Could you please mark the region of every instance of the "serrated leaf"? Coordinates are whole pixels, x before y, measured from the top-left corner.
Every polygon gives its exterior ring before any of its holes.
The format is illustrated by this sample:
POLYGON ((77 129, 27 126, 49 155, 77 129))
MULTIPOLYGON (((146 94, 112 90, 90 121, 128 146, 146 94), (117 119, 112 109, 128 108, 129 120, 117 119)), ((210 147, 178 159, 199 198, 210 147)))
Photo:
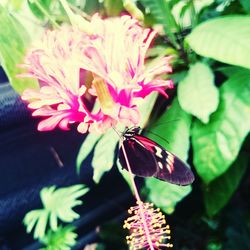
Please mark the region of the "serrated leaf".
POLYGON ((24 89, 29 88, 38 88, 38 84, 35 80, 18 78, 17 75, 23 72, 17 65, 22 63, 24 57, 25 51, 29 43, 28 35, 24 27, 12 16, 0 5, 0 19, 1 27, 5 27, 0 29, 0 57, 1 65, 7 75, 11 85, 18 93, 22 93, 24 89))
POLYGON ((43 188, 40 193, 41 198, 44 208, 40 209, 32 210, 26 214, 23 221, 27 228, 27 231, 29 234, 34 227, 34 239, 38 238, 40 239, 44 237, 46 228, 48 223, 50 223, 50 228, 55 231, 58 227, 58 223, 57 220, 59 219, 64 222, 71 222, 80 216, 77 213, 73 211, 73 208, 78 205, 82 204, 82 201, 77 198, 82 197, 89 189, 84 186, 85 185, 74 185, 73 186, 56 189, 56 187, 54 186, 43 188))
POLYGON ((83 162, 87 157, 93 149, 97 142, 98 142, 102 135, 98 134, 95 134, 89 133, 82 144, 78 153, 76 161, 76 166, 77 172, 79 175, 81 167, 81 166, 83 162))
POLYGON ((250 68, 250 24, 250 17, 245 15, 237 15, 233 16, 228 16, 216 18, 203 23, 196 27, 187 37, 187 41, 192 49, 198 54, 203 56, 212 58, 219 61, 226 63, 240 66, 250 68))
POLYGON ((40 238, 42 238, 45 233, 48 217, 49 216, 48 211, 44 210, 43 210, 37 219, 37 220, 34 232, 34 237, 35 239, 40 238))
MULTIPOLYGON (((164 147, 171 152, 175 154, 183 160, 186 161, 188 157, 188 152, 190 143, 189 141, 190 129, 192 118, 192 116, 183 111, 180 106, 176 97, 172 104, 158 120, 150 129, 147 133, 147 136, 160 144, 164 147), (162 140, 160 137, 166 139, 167 141, 162 140), (150 131, 154 133, 155 134, 151 134, 150 131), (161 137, 156 136, 157 135, 161 137)), ((146 186, 149 191, 149 196, 150 200, 163 209, 166 213, 172 213, 177 203, 183 199, 187 195, 191 192, 191 186, 182 187, 164 182, 157 180, 153 178, 148 178, 150 179, 146 179, 146 186)))
POLYGON ((97 144, 94 150, 94 154, 92 162, 92 166, 94 170, 94 174, 93 179, 98 184, 103 174, 111 169, 113 165, 114 161, 115 151, 119 138, 118 136, 113 129, 111 129, 105 134, 104 134, 97 144))
POLYGON ((36 209, 38 210, 34 210, 26 214, 25 218, 24 219, 24 224, 27 225, 27 230, 26 228, 27 233, 29 233, 33 230, 32 229, 43 211, 45 210, 42 209, 36 209))
POLYGON ((147 178, 146 181, 146 186, 149 191, 148 196, 148 197, 156 206, 161 208, 165 213, 169 214, 173 213, 176 205, 179 202, 192 191, 191 186, 178 186, 165 182, 163 182, 154 178, 147 178))
POLYGON ((210 182, 225 172, 236 158, 243 142, 250 129, 250 80, 250 70, 244 70, 235 74, 226 81, 220 89, 221 100, 217 111, 211 116, 210 122, 206 125, 196 121, 192 130, 192 141, 194 152, 194 164, 198 173, 205 183, 209 183, 210 182))
POLYGON ((219 94, 217 89, 214 84, 214 76, 212 71, 208 65, 200 62, 198 62, 191 66, 186 77, 178 84, 178 98, 181 108, 187 112, 195 116, 199 119, 204 123, 208 123, 210 114, 214 112, 217 108, 219 103, 219 94))
POLYGON ((217 214, 228 202, 240 183, 241 180, 246 170, 247 165, 248 161, 246 155, 240 154, 238 160, 230 167, 228 171, 213 181, 208 185, 204 187, 203 192, 206 211, 209 216, 213 216, 217 214))
POLYGON ((72 226, 61 227, 61 226, 55 231, 49 230, 45 237, 42 240, 41 238, 41 242, 47 246, 39 249, 40 250, 70 250, 76 243, 76 239, 78 235, 73 231, 76 229, 76 228, 72 226))
POLYGON ((190 129, 192 118, 192 116, 183 111, 180 106, 178 102, 177 98, 175 98, 171 105, 155 123, 151 126, 146 134, 148 137, 162 145, 166 149, 175 154, 183 160, 186 161, 188 157, 188 152, 190 143, 189 141, 190 129), (154 134, 149 133, 153 132, 154 134))

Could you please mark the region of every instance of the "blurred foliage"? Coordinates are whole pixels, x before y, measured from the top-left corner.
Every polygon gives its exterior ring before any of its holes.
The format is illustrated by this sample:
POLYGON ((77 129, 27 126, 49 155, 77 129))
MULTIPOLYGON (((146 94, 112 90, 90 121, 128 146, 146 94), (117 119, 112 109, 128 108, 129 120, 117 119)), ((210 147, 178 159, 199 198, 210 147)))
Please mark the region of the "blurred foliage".
POLYGON ((0 5, 0 22, 1 26, 0 31, 0 61, 1 65, 4 69, 9 79, 10 83, 17 92, 21 93, 24 89, 32 87, 33 88, 38 88, 38 83, 34 80, 30 80, 18 78, 18 74, 23 73, 23 70, 16 65, 23 63, 23 58, 27 47, 29 43, 29 36, 25 29, 14 17, 9 14, 7 10, 0 5), (4 29, 1 27, 5 27, 4 29))
POLYGON ((111 169, 113 165, 116 147, 119 139, 114 130, 110 130, 110 131, 104 134, 96 146, 94 150, 94 154, 92 162, 92 166, 94 170, 93 180, 97 183, 99 182, 103 174, 111 169))
POLYGON ((234 163, 227 172, 216 179, 208 185, 204 186, 204 191, 203 189, 205 206, 208 216, 212 216, 216 215, 221 208, 223 208, 237 188, 246 170, 247 164, 248 164, 248 160, 246 155, 242 153, 239 157, 239 159, 235 162, 234 163))
POLYGON ((28 0, 29 7, 33 14, 38 18, 44 20, 46 17, 46 13, 50 11, 50 7, 53 1, 49 0, 28 0))
POLYGON ((72 226, 64 226, 66 227, 59 226, 56 231, 49 230, 46 235, 46 236, 42 238, 41 242, 46 246, 38 250, 70 250, 76 243, 77 234, 74 232, 72 232, 76 229, 72 226))
POLYGON ((210 114, 214 112, 217 109, 219 101, 219 96, 218 89, 214 85, 214 75, 212 71, 208 65, 200 62, 196 62, 195 64, 191 65, 189 70, 187 74, 182 81, 181 80, 178 86, 178 98, 181 108, 194 116, 204 123, 206 124, 209 122, 209 118, 210 114), (190 92, 190 90, 191 89, 194 91, 190 92), (190 99, 194 101, 190 102, 190 99))
POLYGON ((56 231, 58 228, 58 219, 62 220, 61 221, 69 223, 78 218, 79 218, 79 214, 73 211, 74 207, 82 204, 82 201, 77 198, 81 197, 90 190, 81 184, 57 189, 55 186, 48 187, 41 190, 40 194, 43 206, 43 208, 39 209, 33 210, 27 213, 23 221, 27 228, 27 232, 30 233, 34 227, 34 238, 37 239, 37 238, 42 239, 45 237, 47 227, 49 222, 49 227, 52 231, 56 231))
POLYGON ((198 173, 205 182, 208 183, 223 174, 230 166, 237 157, 243 142, 249 131, 250 123, 249 111, 250 105, 249 93, 250 87, 250 83, 249 70, 245 70, 231 76, 220 88, 220 98, 221 96, 220 104, 216 112, 213 114, 209 123, 205 125, 198 121, 195 121, 192 132, 192 138, 194 153, 194 164, 198 173))
MULTIPOLYGON (((16 65, 22 62, 24 54, 30 43, 29 37, 33 38, 33 30, 19 23, 23 12, 26 19, 36 19, 37 24, 44 29, 58 26, 62 23, 82 20, 82 28, 87 29, 83 18, 89 19, 92 14, 98 12, 104 16, 115 16, 121 13, 129 13, 141 20, 148 26, 157 28, 159 35, 153 47, 148 53, 149 61, 161 56, 170 54, 174 55, 172 77, 177 90, 170 93, 170 99, 162 101, 162 97, 149 99, 142 105, 144 109, 143 118, 147 120, 153 107, 152 115, 148 122, 143 121, 142 126, 150 128, 147 135, 184 160, 196 171, 196 180, 192 187, 179 187, 155 180, 146 180, 144 194, 167 213, 173 213, 175 249, 223 249, 249 249, 250 217, 247 208, 247 197, 242 189, 249 185, 249 171, 247 167, 249 160, 249 146, 246 139, 250 129, 250 0, 244 0, 140 0, 136 1, 116 0, 88 0, 84 1, 68 0, 70 13, 65 10, 59 1, 43 1, 37 0, 17 1, 4 1, 0 7, 0 24, 4 29, 0 28, 0 57, 1 63, 14 89, 20 93, 27 87, 38 87, 36 82, 16 78, 16 75, 22 72, 16 65), (238 196, 234 195, 239 186, 241 187, 238 196), (238 209, 229 209, 231 205, 238 209)), ((103 174, 111 168, 115 159, 115 150, 119 138, 113 133, 100 136, 88 135, 82 146, 77 159, 77 169, 84 171, 84 161, 90 153, 94 152, 93 163, 95 183, 98 183, 103 174)), ((25 218, 29 233, 36 224, 35 237, 44 235, 49 214, 46 209, 42 209, 25 218)), ((56 218, 67 221, 73 220, 76 216, 64 217, 59 213, 50 220, 51 228, 57 228, 56 218)), ((68 207, 69 212, 75 204, 74 199, 81 193, 80 188, 76 193, 72 191, 72 207, 68 207)), ((47 190, 52 198, 56 192, 53 188, 47 190)), ((125 178, 127 172, 121 171, 125 178)), ((107 228, 102 232, 110 232, 107 228)), ((60 201, 58 204, 63 207, 60 201)))
POLYGON ((220 17, 202 23, 193 30, 187 38, 187 41, 191 48, 198 54, 202 56, 208 57, 221 62, 240 66, 250 68, 249 56, 250 54, 250 25, 249 27, 250 18, 249 16, 239 15, 230 16, 220 17), (236 40, 241 41, 237 43, 236 40))
POLYGON ((147 195, 149 200, 158 206, 163 211, 168 214, 170 214, 174 212, 175 207, 179 201, 180 201, 191 192, 192 189, 190 185, 186 186, 179 186, 168 183, 166 183, 154 178, 149 178, 147 179, 146 180, 146 189, 147 195))
POLYGON ((104 7, 107 15, 110 16, 115 16, 119 15, 123 8, 123 1, 121 0, 104 0, 104 7))

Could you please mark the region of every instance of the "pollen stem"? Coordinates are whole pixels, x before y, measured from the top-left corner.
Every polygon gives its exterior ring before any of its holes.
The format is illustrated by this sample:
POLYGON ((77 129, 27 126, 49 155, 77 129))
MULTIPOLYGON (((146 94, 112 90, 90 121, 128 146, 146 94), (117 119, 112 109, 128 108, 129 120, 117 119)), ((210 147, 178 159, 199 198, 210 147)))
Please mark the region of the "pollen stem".
POLYGON ((134 179, 128 159, 125 148, 122 142, 121 145, 121 146, 125 159, 129 172, 129 177, 130 175, 131 182, 133 186, 134 192, 139 208, 139 212, 142 219, 145 232, 150 249, 150 250, 154 250, 154 247, 150 236, 150 232, 146 221, 144 210, 141 199, 140 198, 136 185, 134 179))

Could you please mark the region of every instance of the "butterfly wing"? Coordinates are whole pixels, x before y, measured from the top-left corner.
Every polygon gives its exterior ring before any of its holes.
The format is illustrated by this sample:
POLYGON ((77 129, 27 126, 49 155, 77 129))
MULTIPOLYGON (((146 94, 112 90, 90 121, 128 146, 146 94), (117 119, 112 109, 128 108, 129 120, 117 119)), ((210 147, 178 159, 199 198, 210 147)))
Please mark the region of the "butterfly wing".
POLYGON ((156 165, 157 163, 157 167, 156 171, 153 176, 161 180, 169 182, 174 184, 181 185, 187 185, 191 184, 194 180, 194 176, 189 166, 177 157, 170 152, 166 150, 161 146, 155 142, 147 138, 142 136, 136 135, 135 138, 136 140, 140 141, 140 143, 144 145, 145 148, 151 152, 155 159, 156 165))
MULTIPOLYGON (((125 150, 130 166, 132 173, 135 175, 143 177, 148 177, 152 176, 156 173, 157 169, 157 163, 153 154, 151 151, 147 150, 142 143, 133 137, 132 137, 123 141, 123 143, 125 150)), ((122 148, 120 148, 119 153, 119 160, 121 164, 124 169, 128 170, 127 164, 124 155, 122 148)))
POLYGON ((191 184, 194 180, 194 176, 189 166, 181 160, 176 156, 169 152, 165 150, 163 152, 163 156, 164 154, 166 155, 162 158, 157 157, 158 162, 158 166, 159 166, 155 175, 154 176, 159 179, 165 181, 182 186, 191 184), (162 166, 164 167, 159 167, 162 166))

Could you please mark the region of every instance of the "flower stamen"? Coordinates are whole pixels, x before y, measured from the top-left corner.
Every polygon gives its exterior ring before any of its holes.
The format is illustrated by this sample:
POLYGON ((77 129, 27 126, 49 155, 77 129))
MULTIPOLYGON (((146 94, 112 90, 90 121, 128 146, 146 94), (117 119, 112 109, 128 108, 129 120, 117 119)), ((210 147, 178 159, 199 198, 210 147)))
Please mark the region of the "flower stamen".
POLYGON ((97 96, 100 103, 100 105, 101 109, 104 114, 112 116, 114 109, 115 104, 113 99, 108 89, 107 85, 102 78, 98 77, 99 76, 94 76, 94 81, 93 79, 92 83, 96 91, 97 96))
POLYGON ((127 242, 131 248, 135 250, 145 248, 149 249, 149 245, 148 240, 145 233, 144 226, 142 222, 141 213, 143 213, 146 220, 147 226, 152 244, 153 244, 154 249, 158 249, 161 247, 166 247, 170 248, 174 246, 170 243, 164 243, 171 238, 169 225, 166 225, 165 215, 163 215, 159 208, 155 209, 154 210, 153 203, 140 203, 142 204, 129 208, 128 212, 131 216, 124 221, 124 226, 122 227, 129 229, 131 233, 130 235, 126 237, 127 242))

